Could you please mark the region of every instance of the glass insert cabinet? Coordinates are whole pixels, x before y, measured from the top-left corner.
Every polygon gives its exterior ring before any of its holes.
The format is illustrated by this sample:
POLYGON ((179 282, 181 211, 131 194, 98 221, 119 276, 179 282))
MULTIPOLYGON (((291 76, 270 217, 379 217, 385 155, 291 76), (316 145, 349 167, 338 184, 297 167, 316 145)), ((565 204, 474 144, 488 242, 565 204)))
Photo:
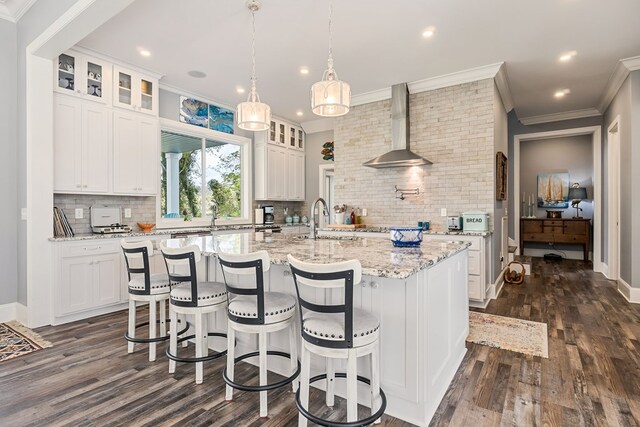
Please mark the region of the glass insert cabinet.
POLYGON ((94 58, 88 55, 73 51, 69 51, 59 55, 57 64, 54 68, 54 77, 55 83, 54 88, 57 92, 84 97, 101 103, 108 104, 111 102, 111 64, 105 61, 94 58))
POLYGON ((304 140, 305 136, 302 128, 296 125, 275 119, 271 120, 268 132, 268 142, 274 144, 284 146, 291 149, 304 150, 304 140))
POLYGON ((113 105, 119 107, 141 112, 156 114, 158 102, 158 89, 157 80, 133 71, 114 66, 114 96, 113 105))

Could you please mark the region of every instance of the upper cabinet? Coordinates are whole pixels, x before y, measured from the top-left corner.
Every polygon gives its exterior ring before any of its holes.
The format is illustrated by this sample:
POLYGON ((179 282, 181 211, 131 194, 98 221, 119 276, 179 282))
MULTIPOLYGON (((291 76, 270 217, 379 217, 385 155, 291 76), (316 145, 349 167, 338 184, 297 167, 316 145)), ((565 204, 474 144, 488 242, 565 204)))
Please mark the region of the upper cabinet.
POLYGON ((69 51, 58 56, 58 62, 54 67, 54 88, 57 92, 67 94, 78 96, 105 104, 111 104, 111 90, 112 64, 74 51, 69 51))
POLYGON ((114 66, 114 91, 113 106, 154 115, 158 116, 158 80, 140 73, 116 66, 114 66))
POLYGON ((270 123, 270 127, 268 131, 268 143, 284 146, 291 149, 304 150, 304 131, 299 126, 276 119, 272 119, 270 123))

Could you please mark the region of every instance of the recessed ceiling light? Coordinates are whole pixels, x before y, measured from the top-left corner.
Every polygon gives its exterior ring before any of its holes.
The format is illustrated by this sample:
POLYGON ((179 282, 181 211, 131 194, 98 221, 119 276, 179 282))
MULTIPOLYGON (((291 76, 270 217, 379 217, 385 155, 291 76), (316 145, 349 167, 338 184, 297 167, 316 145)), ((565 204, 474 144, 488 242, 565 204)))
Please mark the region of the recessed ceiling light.
POLYGON ((296 114, 298 116, 303 116, 303 112, 301 111, 297 111, 296 114))
POLYGON ((570 91, 569 89, 565 89, 555 92, 554 96, 557 98, 562 98, 571 92, 570 91))
POLYGON ((427 27, 422 34, 423 37, 428 38, 432 37, 433 36, 435 32, 435 28, 433 27, 427 27))
POLYGON ((195 78, 202 78, 206 77, 206 73, 196 70, 192 70, 187 72, 188 75, 195 78))
POLYGON ((308 68, 303 66, 303 67, 300 68, 300 73, 304 75, 305 75, 309 74, 309 70, 308 68))
POLYGON ((151 56, 151 52, 145 49, 140 49, 142 50, 139 50, 140 55, 144 57, 147 57, 151 56))
POLYGON ((563 54, 559 57, 559 60, 562 62, 566 62, 570 60, 577 55, 577 52, 575 51, 571 51, 563 54))
POLYGON ((241 94, 245 93, 245 89, 242 87, 238 86, 236 89, 237 93, 241 94))

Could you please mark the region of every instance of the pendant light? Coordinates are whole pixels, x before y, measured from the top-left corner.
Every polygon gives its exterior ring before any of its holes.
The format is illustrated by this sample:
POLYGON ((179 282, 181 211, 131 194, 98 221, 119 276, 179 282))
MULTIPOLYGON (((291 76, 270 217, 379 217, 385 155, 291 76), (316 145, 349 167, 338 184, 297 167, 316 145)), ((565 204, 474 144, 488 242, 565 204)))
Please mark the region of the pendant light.
POLYGON ((311 88, 311 106, 314 114, 325 117, 335 117, 344 115, 348 113, 350 106, 351 91, 348 83, 339 80, 336 72, 333 67, 332 44, 332 22, 333 4, 331 0, 329 14, 329 46, 328 67, 323 74, 322 80, 314 84, 311 88))
POLYGON ((252 18, 252 65, 253 63, 251 82, 251 89, 247 101, 237 105, 237 124, 240 129, 252 131, 263 131, 269 129, 271 117, 271 111, 270 106, 264 103, 260 102, 260 98, 257 92, 256 85, 255 46, 255 12, 260 9, 260 2, 256 0, 249 0, 246 5, 251 12, 252 18))

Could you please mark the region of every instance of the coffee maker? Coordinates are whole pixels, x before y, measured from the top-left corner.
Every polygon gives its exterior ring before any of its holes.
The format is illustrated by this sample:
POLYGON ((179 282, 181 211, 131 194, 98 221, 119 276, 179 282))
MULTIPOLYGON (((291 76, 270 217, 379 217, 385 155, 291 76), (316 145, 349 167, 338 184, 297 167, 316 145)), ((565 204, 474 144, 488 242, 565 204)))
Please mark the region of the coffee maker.
POLYGON ((273 206, 263 206, 264 212, 263 220, 264 218, 264 224, 274 224, 275 215, 275 211, 273 206))

